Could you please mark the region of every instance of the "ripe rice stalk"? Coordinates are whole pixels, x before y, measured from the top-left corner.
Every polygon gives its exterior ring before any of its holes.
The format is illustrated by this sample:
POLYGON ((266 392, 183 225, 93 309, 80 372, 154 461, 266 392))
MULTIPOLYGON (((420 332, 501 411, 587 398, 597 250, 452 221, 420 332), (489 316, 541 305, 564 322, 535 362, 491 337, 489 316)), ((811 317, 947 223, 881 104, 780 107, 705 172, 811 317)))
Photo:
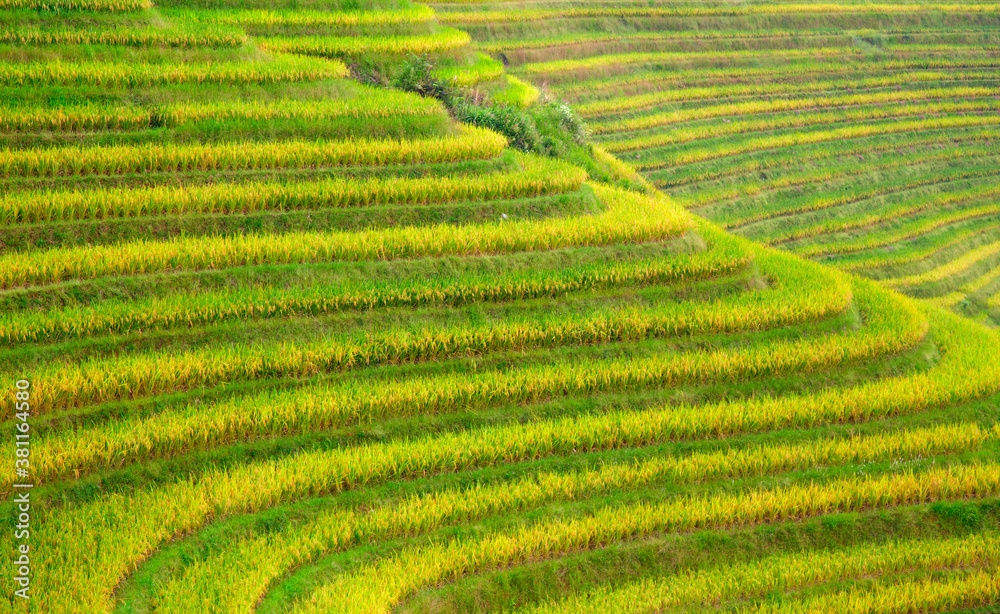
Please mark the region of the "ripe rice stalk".
POLYGON ((688 230, 693 222, 687 213, 660 196, 647 197, 595 184, 588 184, 607 208, 603 214, 580 218, 558 218, 510 222, 500 221, 465 227, 443 224, 424 227, 393 228, 352 232, 293 232, 280 235, 259 234, 234 237, 179 238, 166 241, 139 240, 116 245, 61 248, 25 254, 0 255, 0 287, 11 288, 21 286, 57 283, 63 280, 187 270, 202 270, 265 264, 283 264, 345 260, 386 260, 402 258, 507 253, 518 251, 542 251, 582 245, 609 245, 627 242, 641 243, 674 237, 688 230))
MULTIPOLYGON (((353 532, 354 528, 383 540, 404 534, 425 533, 456 521, 469 522, 500 513, 530 509, 549 502, 579 500, 607 489, 631 489, 647 487, 663 480, 701 479, 678 468, 682 463, 697 468, 697 475, 712 479, 720 475, 739 476, 786 467, 799 451, 763 448, 734 454, 718 453, 716 458, 747 456, 747 464, 722 462, 702 457, 655 459, 626 466, 614 465, 575 474, 545 473, 527 480, 472 489, 452 489, 401 502, 393 509, 375 509, 362 518, 340 509, 331 510, 301 526, 232 544, 209 557, 201 566, 187 568, 181 575, 170 580, 156 598, 163 612, 182 612, 191 608, 196 598, 222 612, 244 611, 282 573, 338 551, 348 550, 366 537, 353 532), (751 459, 749 455, 760 452, 765 458, 751 459), (242 587, 238 592, 230 589, 235 583, 242 587), (773 458, 781 458, 777 465, 769 465, 773 458)), ((732 598, 734 589, 746 594, 764 594, 778 587, 790 588, 801 584, 863 573, 885 573, 895 569, 935 569, 1000 559, 1000 542, 995 535, 976 535, 948 540, 926 540, 872 549, 802 554, 765 560, 755 576, 747 573, 745 565, 671 577, 659 591, 661 602, 679 605, 732 598), (811 575, 801 574, 809 568, 811 575)), ((634 585, 601 599, 576 599, 540 612, 597 612, 595 600, 610 611, 639 611, 613 607, 630 597, 633 608, 643 602, 634 585)), ((858 453, 843 457, 823 456, 819 463, 853 462, 883 459, 892 449, 903 455, 924 453, 887 440, 881 445, 872 445, 876 441, 857 438, 858 453)), ((952 451, 963 436, 954 428, 950 434, 922 431, 931 447, 925 451, 932 454, 940 450, 931 442, 941 435, 954 438, 940 451, 952 451)))
MULTIPOLYGON (((804 4, 777 3, 736 6, 695 6, 630 8, 626 7, 594 7, 559 9, 476 10, 443 12, 437 18, 444 23, 460 24, 509 23, 602 17, 634 18, 662 17, 729 16, 779 14, 834 14, 853 13, 898 14, 932 12, 983 14, 993 14, 1000 11, 994 4, 863 4, 810 3, 804 4)), ((446 2, 478 2, 483 0, 446 0, 446 2)))
POLYGON ((368 207, 384 204, 423 204, 465 200, 473 201, 533 197, 570 192, 579 189, 586 178, 586 172, 579 168, 559 161, 523 154, 513 153, 521 170, 470 177, 459 176, 449 177, 368 179, 338 178, 308 182, 252 182, 237 184, 224 183, 193 187, 112 188, 78 191, 55 191, 19 192, 0 198, 0 225, 138 216, 242 213, 267 210, 284 211, 303 209, 345 207, 368 207))
POLYGON ((472 42, 468 34, 462 31, 450 28, 445 28, 432 35, 392 36, 321 36, 299 37, 257 37, 254 41, 264 49, 277 52, 292 53, 326 57, 350 57, 367 54, 402 55, 413 54, 440 53, 466 47, 472 42))
MULTIPOLYGON (((824 483, 729 494, 698 495, 658 504, 609 505, 586 517, 543 521, 524 527, 496 531, 479 538, 455 539, 421 548, 408 548, 356 571, 337 575, 292 610, 298 614, 312 614, 320 612, 390 612, 404 597, 420 589, 446 580, 494 567, 506 567, 583 550, 602 544, 661 533, 766 523, 871 507, 882 508, 1000 492, 1000 467, 994 463, 976 464, 869 478, 847 478, 824 483)), ((991 593, 1000 587, 995 579, 987 584, 991 593)))
POLYGON ((342 62, 282 54, 275 54, 266 61, 199 63, 138 63, 91 61, 69 62, 60 61, 46 62, 0 62, 0 84, 10 87, 60 86, 135 87, 189 83, 200 84, 267 84, 338 78, 348 75, 346 66, 342 62))
POLYGON ((301 140, 159 145, 155 144, 82 147, 63 147, 39 150, 0 149, 0 177, 52 177, 82 175, 123 175, 135 173, 274 169, 306 167, 371 166, 449 162, 493 158, 500 155, 507 143, 505 137, 491 130, 463 125, 455 136, 406 140, 384 139, 355 139, 340 141, 311 141, 301 140))
POLYGON ((205 120, 230 121, 238 120, 264 122, 282 119, 295 119, 319 121, 340 118, 374 119, 379 118, 435 115, 444 113, 443 107, 436 100, 391 90, 374 90, 370 95, 363 98, 321 100, 230 101, 222 103, 183 103, 151 108, 118 105, 106 106, 93 104, 55 108, 0 108, 0 130, 11 132, 112 130, 128 130, 147 129, 154 126, 177 127, 205 120))
MULTIPOLYGON (((1000 558, 1000 542, 995 532, 954 538, 930 539, 916 539, 882 545, 823 550, 768 557, 752 564, 745 563, 684 572, 668 578, 637 581, 620 588, 597 589, 559 601, 520 610, 521 614, 598 614, 612 612, 652 613, 665 606, 680 606, 702 602, 716 603, 777 592, 789 592, 808 587, 861 577, 879 576, 917 571, 941 571, 995 564, 1000 558)), ((817 611, 845 611, 841 606, 817 611)))
MULTIPOLYGON (((638 162, 634 164, 640 170, 665 166, 689 164, 760 151, 836 141, 914 132, 1000 125, 1000 118, 989 116, 946 116, 912 120, 905 120, 879 124, 859 124, 823 131, 797 132, 773 136, 754 137, 741 142, 710 148, 692 150, 666 155, 650 163, 638 162)), ((613 147, 605 146, 609 151, 613 151, 613 147)))
MULTIPOLYGON (((462 468, 474 449, 471 433, 449 433, 422 442, 391 442, 319 452, 303 452, 292 458, 268 460, 226 470, 213 470, 191 480, 54 510, 35 534, 40 555, 62 561, 58 566, 39 559, 41 572, 33 579, 38 587, 60 586, 61 590, 39 591, 49 609, 102 608, 121 578, 176 533, 197 528, 213 518, 230 513, 258 510, 301 497, 395 479, 401 475, 378 469, 376 463, 403 468, 405 475, 462 468)), ((964 319, 935 311, 935 336, 946 350, 940 366, 951 380, 939 388, 922 382, 903 382, 868 402, 842 398, 841 391, 832 391, 824 405, 828 415, 803 406, 800 420, 821 424, 835 414, 846 420, 858 419, 868 411, 912 412, 915 399, 934 405, 995 391, 1000 374, 979 368, 997 364, 985 359, 997 355, 1000 339, 992 332, 964 319)), ((716 501, 711 508, 740 523, 754 517, 749 502, 760 504, 753 509, 770 510, 763 520, 775 519, 785 502, 800 515, 807 509, 831 511, 844 499, 828 500, 826 495, 850 497, 854 504, 884 506, 912 501, 988 495, 997 488, 990 473, 1000 474, 993 466, 969 466, 952 471, 939 469, 919 475, 858 478, 797 490, 793 498, 787 490, 772 491, 777 499, 752 497, 716 501)), ((643 518, 674 519, 682 524, 653 530, 678 530, 686 523, 710 518, 690 515, 708 502, 672 502, 686 507, 656 510, 655 514, 623 514, 615 508, 614 517, 627 520, 643 518)), ((639 442, 641 434, 624 425, 618 436, 593 424, 569 428, 572 433, 592 433, 594 442, 639 442)), ((479 437, 488 437, 496 430, 497 442, 512 441, 507 431, 540 428, 541 423, 488 428, 479 437)), ((746 421, 747 428, 762 428, 756 416, 739 411, 732 418, 746 421)), ((860 386, 869 396, 881 383, 874 382, 860 386)), ((770 409, 762 406, 759 418, 776 419, 770 409)), ((698 407, 687 415, 696 420, 706 415, 698 407)), ((596 415, 566 420, 592 421, 607 418, 596 415)), ((548 543, 531 534, 525 543, 548 543)), ((674 415, 673 407, 662 413, 661 419, 674 415)), ((511 449, 505 458, 516 458, 517 452, 511 449)), ((617 526, 599 521, 596 526, 617 526)))
MULTIPOLYGON (((461 305, 476 302, 524 300, 541 297, 559 297, 571 292, 604 289, 622 286, 670 283, 711 278, 741 270, 751 262, 751 253, 741 242, 712 240, 710 249, 680 257, 604 263, 563 269, 552 272, 517 272, 439 277, 414 281, 386 281, 293 289, 266 287, 172 295, 142 300, 116 300, 43 312, 25 311, 0 313, 0 339, 9 345, 109 334, 123 334, 182 326, 194 326, 242 319, 316 315, 351 310, 367 310, 400 306, 461 305)), ((788 278, 798 268, 784 267, 781 278, 788 278)), ((774 306, 769 304, 767 314, 775 313, 774 306)), ((810 279, 826 279, 823 274, 810 279)))
MULTIPOLYGON (((685 144, 719 137, 794 128, 803 128, 833 124, 889 119, 896 120, 896 126, 903 124, 906 118, 913 116, 932 116, 924 121, 955 119, 962 120, 969 119, 978 120, 987 125, 997 118, 986 114, 1000 108, 1000 102, 993 100, 974 100, 965 102, 943 102, 898 106, 867 107, 844 111, 805 113, 788 116, 768 117, 670 130, 616 140, 607 140, 602 142, 609 152, 616 153, 685 144), (963 113, 974 113, 973 117, 964 117, 963 113), (960 114, 957 118, 947 114, 960 114)), ((793 132, 788 135, 777 135, 770 138, 777 140, 785 136, 803 136, 803 143, 816 142, 808 140, 810 132, 793 132)), ((857 125, 849 128, 872 129, 872 125, 857 125)))

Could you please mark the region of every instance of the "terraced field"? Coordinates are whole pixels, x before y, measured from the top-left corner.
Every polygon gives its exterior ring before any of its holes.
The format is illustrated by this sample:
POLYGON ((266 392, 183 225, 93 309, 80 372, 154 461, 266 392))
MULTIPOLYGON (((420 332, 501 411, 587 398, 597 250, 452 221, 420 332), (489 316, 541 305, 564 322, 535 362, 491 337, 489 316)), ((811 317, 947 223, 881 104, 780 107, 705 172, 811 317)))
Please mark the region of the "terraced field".
POLYGON ((0 362, 5 400, 2 486, 5 568, 0 612, 82 613, 387 612, 991 612, 1000 604, 1000 333, 955 311, 988 319, 1000 282, 995 224, 995 5, 678 3, 636 7, 589 4, 293 4, 63 0, 47 6, 8 0, 0 3, 0 126, 0 362), (581 132, 577 114, 590 118, 591 141, 581 132))
POLYGON ((995 4, 929 3, 746 3, 679 2, 655 5, 533 2, 435 5, 445 21, 470 31, 480 48, 504 58, 512 71, 548 88, 553 95, 568 100, 590 123, 595 139, 609 151, 629 161, 679 204, 735 233, 875 280, 969 316, 997 319, 1000 314, 1000 236, 997 224, 997 123, 1000 119, 1000 88, 997 81, 1000 12, 995 4))

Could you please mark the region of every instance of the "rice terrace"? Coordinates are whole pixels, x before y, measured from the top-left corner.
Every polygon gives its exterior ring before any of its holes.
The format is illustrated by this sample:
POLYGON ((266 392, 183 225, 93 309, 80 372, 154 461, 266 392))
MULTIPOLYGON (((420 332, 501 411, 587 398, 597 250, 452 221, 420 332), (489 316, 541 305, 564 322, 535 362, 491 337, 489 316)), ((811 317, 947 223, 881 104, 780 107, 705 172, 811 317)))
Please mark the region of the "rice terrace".
POLYGON ((997 613, 1000 607, 1000 1, 616 0, 455 0, 426 4, 402 0, 0 0, 0 360, 3 412, 0 614, 638 613, 997 613))

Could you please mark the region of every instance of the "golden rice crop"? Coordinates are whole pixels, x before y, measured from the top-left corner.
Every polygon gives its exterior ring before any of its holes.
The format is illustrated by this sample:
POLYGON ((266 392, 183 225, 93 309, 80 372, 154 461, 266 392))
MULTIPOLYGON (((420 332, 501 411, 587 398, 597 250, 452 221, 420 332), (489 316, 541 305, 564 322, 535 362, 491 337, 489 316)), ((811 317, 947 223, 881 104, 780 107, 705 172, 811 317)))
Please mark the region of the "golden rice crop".
MULTIPOLYGON (((1000 131, 988 129, 958 129, 951 131, 904 132, 895 138, 885 139, 864 136, 826 144, 822 142, 781 151, 775 151, 766 156, 751 156, 738 160, 709 160, 694 167, 662 167, 653 158, 643 162, 643 168, 656 170, 651 176, 657 185, 669 188, 687 186, 719 179, 746 179, 749 175, 777 168, 786 167, 793 161, 797 163, 815 163, 816 167, 822 163, 861 155, 867 159, 869 155, 885 158, 887 153, 903 147, 922 152, 915 155, 924 156, 926 151, 944 142, 951 146, 950 151, 936 152, 942 154, 953 153, 955 157, 962 158, 965 151, 983 150, 1000 136, 1000 131)), ((911 156, 904 154, 899 156, 892 155, 886 164, 891 164, 896 160, 907 160, 911 156)), ((725 192, 717 189, 706 188, 706 198, 725 192)), ((767 181, 778 185, 784 175, 777 174, 767 181)), ((684 198, 697 201, 698 197, 685 192, 684 198)), ((756 182, 744 181, 743 186, 753 186, 756 182)), ((993 151, 984 152, 983 157, 991 155, 993 151)), ((649 152, 654 155, 659 152, 649 152)))
POLYGON ((658 533, 774 522, 842 511, 859 511, 868 507, 881 508, 974 495, 994 495, 1000 492, 1000 466, 992 462, 867 478, 852 478, 768 490, 692 496, 657 504, 608 505, 583 518, 555 519, 487 534, 480 538, 455 539, 422 548, 410 548, 354 571, 335 576, 292 610, 298 614, 325 612, 390 612, 405 595, 451 578, 499 566, 504 567, 538 559, 562 555, 601 544, 658 533))
MULTIPOLYGON (((1000 169, 995 164, 975 165, 971 164, 940 172, 935 172, 896 182, 885 182, 844 191, 834 195, 823 193, 818 196, 799 200, 793 199, 760 205, 753 201, 737 207, 729 208, 715 221, 727 229, 788 215, 799 214, 833 208, 873 199, 879 196, 903 193, 920 187, 931 186, 964 180, 994 177, 1000 174, 1000 169)), ((887 206, 875 207, 855 215, 843 215, 815 227, 797 228, 782 227, 775 231, 774 238, 780 240, 788 240, 822 233, 859 224, 864 225, 876 220, 890 219, 897 210, 896 216, 910 214, 931 207, 941 207, 994 197, 1000 194, 1000 187, 987 185, 964 190, 935 193, 922 193, 887 206)))
MULTIPOLYGON (((986 123, 997 118, 986 115, 1000 108, 1000 102, 993 100, 974 100, 925 103, 899 106, 863 107, 841 111, 822 111, 790 115, 766 116, 757 119, 739 120, 720 124, 714 123, 687 128, 681 128, 618 140, 610 140, 602 142, 608 151, 615 153, 684 144, 725 136, 794 128, 802 128, 841 123, 863 122, 872 120, 895 119, 900 124, 902 119, 912 116, 939 116, 943 119, 948 119, 947 114, 959 114, 958 119, 981 119, 986 123), (975 113, 973 118, 960 117, 966 113, 975 113)), ((780 135, 771 138, 777 139, 783 136, 802 136, 808 143, 808 133, 795 132, 791 135, 780 135)), ((858 125, 849 128, 872 128, 872 126, 858 125)))
MULTIPOLYGON (((692 194, 683 194, 683 205, 690 209, 713 205, 723 201, 733 201, 741 197, 760 195, 786 188, 826 183, 834 179, 860 176, 888 170, 901 169, 933 162, 945 161, 950 168, 955 162, 985 159, 995 154, 993 146, 978 146, 974 140, 965 147, 941 150, 922 149, 910 154, 884 156, 871 160, 866 159, 864 164, 857 164, 854 160, 840 161, 833 165, 811 168, 798 172, 783 173, 763 181, 749 178, 740 181, 728 182, 717 188, 707 188, 692 194)), ((805 155, 796 158, 803 161, 808 159, 805 155)))
POLYGON ((470 87, 477 84, 499 78, 504 72, 504 67, 501 62, 482 53, 477 53, 473 64, 468 66, 459 65, 446 67, 437 69, 436 73, 439 78, 447 82, 460 87, 470 87))
MULTIPOLYGON (((742 270, 751 260, 750 252, 738 241, 716 241, 709 237, 711 248, 684 257, 662 258, 623 262, 610 261, 549 272, 512 272, 423 279, 418 282, 370 282, 361 287, 351 284, 293 289, 271 287, 179 294, 143 300, 111 301, 43 312, 29 311, 0 313, 0 338, 9 345, 104 334, 119 334, 184 325, 188 326, 242 319, 321 314, 350 310, 367 310, 396 306, 459 305, 483 301, 507 301, 562 296, 570 292, 634 285, 659 284, 710 278, 742 270)), ((763 315, 775 314, 777 305, 769 305, 763 315)), ((797 268, 783 269, 783 277, 791 275, 797 268)), ((821 274, 811 279, 826 279, 821 274)))
MULTIPOLYGON (((1000 561, 1000 541, 995 534, 976 534, 965 537, 936 539, 917 539, 880 545, 826 550, 768 557, 750 564, 744 563, 683 572, 667 578, 640 581, 618 588, 595 589, 584 594, 522 610, 523 614, 598 614, 616 612, 652 613, 668 605, 677 606, 702 602, 719 602, 766 595, 777 591, 788 592, 801 588, 859 577, 876 576, 922 570, 944 570, 1000 561)), ((840 607, 822 611, 843 611, 840 607)))
POLYGON ((50 148, 42 150, 0 149, 0 177, 52 177, 82 175, 119 175, 135 173, 266 169, 368 165, 415 164, 492 158, 501 154, 507 138, 491 130, 463 125, 455 136, 405 140, 387 139, 355 139, 340 141, 316 141, 296 140, 269 142, 244 142, 160 145, 156 144, 50 148))
MULTIPOLYGON (((448 433, 422 441, 391 442, 319 452, 303 452, 293 457, 265 461, 224 471, 217 469, 192 480, 54 510, 36 534, 39 553, 60 559, 60 565, 41 565, 36 586, 63 586, 65 590, 40 592, 53 609, 99 608, 122 576, 176 532, 199 527, 213 517, 233 512, 257 510, 306 495, 313 495, 434 471, 451 471, 471 466, 479 448, 500 450, 501 456, 484 456, 484 463, 536 457, 547 448, 554 451, 632 445, 673 438, 663 426, 688 420, 705 424, 688 435, 730 433, 737 422, 747 429, 773 428, 789 419, 774 409, 790 408, 796 400, 751 401, 756 411, 746 412, 739 401, 731 404, 729 425, 711 426, 721 415, 709 415, 699 406, 679 417, 676 406, 660 412, 634 411, 631 420, 653 420, 646 431, 622 420, 621 415, 593 415, 567 419, 548 435, 546 423, 491 426, 479 433, 448 433), (543 435, 543 448, 523 447, 517 442, 543 435)), ((923 375, 901 378, 887 386, 885 382, 863 384, 846 399, 839 389, 823 393, 822 409, 806 405, 798 408, 794 425, 820 424, 830 420, 860 420, 887 412, 892 415, 987 394, 1000 382, 996 362, 987 359, 1000 351, 1000 338, 971 322, 936 312, 934 336, 946 351, 938 368, 937 383, 923 375)), ((944 469, 920 476, 851 479, 822 486, 808 487, 786 507, 765 495, 726 495, 710 508, 726 513, 735 524, 755 517, 740 501, 760 503, 755 509, 770 510, 763 520, 777 519, 779 510, 830 510, 837 507, 826 495, 838 493, 860 505, 884 506, 910 501, 987 494, 995 487, 975 466, 952 474, 944 469)), ((682 509, 658 510, 657 518, 705 526, 706 516, 691 516, 682 509)), ((623 514, 615 512, 622 519, 639 518, 637 514, 623 514)), ((526 543, 548 543, 537 538, 526 543)))
POLYGON ((628 180, 639 184, 648 192, 653 192, 656 188, 630 165, 619 158, 609 153, 599 144, 590 143, 590 151, 595 160, 607 167, 610 171, 613 178, 619 180, 628 180))
POLYGON ((80 86, 128 86, 133 87, 188 83, 232 83, 257 83, 262 84, 338 78, 349 74, 342 62, 278 54, 265 61, 198 63, 156 63, 87 61, 73 62, 56 61, 46 62, 0 62, 0 84, 11 87, 24 87, 57 85, 80 86))
POLYGON ((839 254, 847 254, 898 243, 919 237, 934 230, 966 220, 989 217, 1000 214, 1000 202, 976 207, 965 208, 949 213, 938 215, 932 218, 916 220, 891 231, 869 233, 843 241, 797 246, 792 251, 804 257, 810 257, 839 254))
POLYGON ((169 17, 188 22, 198 22, 217 23, 244 26, 332 26, 336 27, 377 26, 424 23, 431 21, 435 15, 434 11, 426 5, 416 5, 388 10, 364 11, 335 11, 246 9, 222 11, 189 9, 176 9, 164 11, 169 17))
POLYGON ((973 199, 986 198, 995 198, 998 192, 995 188, 991 190, 976 190, 946 193, 942 195, 923 196, 905 200, 885 206, 873 207, 874 211, 842 216, 834 220, 822 223, 781 229, 776 232, 763 233, 755 238, 767 244, 774 245, 803 238, 813 237, 864 228, 930 210, 940 204, 947 206, 963 203, 973 199))
POLYGON ((540 95, 540 90, 529 83, 510 75, 506 75, 505 78, 507 83, 505 87, 493 94, 494 100, 517 107, 524 108, 531 106, 537 101, 540 95))
POLYGON ((396 55, 438 53, 457 49, 468 46, 471 41, 467 33, 450 28, 446 28, 432 35, 390 36, 330 36, 286 37, 256 37, 255 42, 263 48, 271 51, 331 57, 355 56, 365 54, 379 54, 396 55))
POLYGON ((0 9, 6 10, 11 9, 35 9, 39 11, 61 11, 65 10, 94 11, 137 11, 149 8, 153 5, 150 0, 0 0, 0 9))
POLYGON ((956 98, 982 98, 995 96, 1000 92, 1000 88, 963 86, 950 88, 939 88, 886 92, 872 92, 835 96, 762 100, 716 105, 707 105, 694 108, 642 116, 630 119, 592 123, 592 128, 596 134, 641 130, 653 127, 668 126, 672 124, 721 117, 773 113, 794 110, 812 110, 831 107, 841 107, 956 98))
POLYGON ((93 104, 55 108, 0 108, 0 129, 8 132, 27 131, 73 131, 113 129, 117 130, 140 129, 156 126, 174 127, 209 119, 221 121, 241 120, 262 122, 283 119, 324 120, 346 117, 364 119, 444 114, 444 109, 437 100, 391 90, 374 90, 368 96, 348 99, 308 100, 287 99, 270 101, 232 101, 216 103, 181 103, 152 108, 119 105, 107 106, 93 104))
POLYGON ((991 285, 1000 278, 1000 266, 998 266, 970 282, 962 286, 961 290, 965 293, 971 294, 976 293, 991 285))
POLYGON ((988 300, 988 304, 991 309, 1000 309, 1000 292, 999 292, 993 296, 988 300))
POLYGON ((297 209, 374 206, 380 204, 423 204, 462 200, 471 201, 534 197, 577 190, 586 178, 586 171, 560 161, 514 153, 521 170, 468 177, 456 176, 440 176, 414 179, 410 178, 367 179, 335 178, 310 182, 252 182, 236 184, 224 183, 191 187, 110 188, 81 191, 59 191, 19 192, 0 198, 0 224, 49 222, 62 220, 200 213, 240 213, 268 210, 284 211, 297 209))
POLYGON ((481 10, 444 12, 437 15, 440 21, 453 24, 502 23, 602 17, 637 18, 650 17, 725 16, 775 14, 822 14, 859 13, 892 14, 934 12, 985 14, 995 13, 1000 11, 994 4, 861 4, 810 3, 806 4, 777 3, 734 6, 694 6, 629 8, 625 7, 594 7, 559 9, 526 9, 485 11, 481 10))
POLYGON ((925 272, 908 276, 889 279, 882 282, 892 287, 910 287, 942 280, 958 274, 983 261, 992 258, 1000 253, 1000 242, 994 242, 969 251, 961 256, 940 266, 925 272))
MULTIPOLYGON (((974 448, 984 436, 975 426, 916 431, 904 442, 885 437, 860 438, 828 444, 765 448, 694 456, 687 458, 658 458, 627 465, 610 465, 576 474, 545 473, 531 479, 466 490, 453 489, 402 502, 393 509, 374 509, 364 520, 337 508, 295 529, 233 544, 167 582, 157 599, 163 612, 185 612, 197 598, 214 604, 220 613, 245 610, 283 570, 291 569, 329 553, 354 547, 362 537, 352 533, 350 525, 366 527, 360 531, 386 539, 405 533, 427 532, 458 519, 467 522, 502 512, 527 509, 556 500, 576 500, 610 488, 638 488, 666 480, 685 482, 786 471, 798 462, 824 464, 879 460, 894 452, 903 457, 917 453, 931 454, 974 448), (858 444, 858 448, 843 455, 847 441, 858 444), (925 450, 910 446, 919 441, 928 445, 925 450)), ((931 551, 903 548, 852 553, 847 561, 812 555, 799 556, 817 564, 813 578, 842 576, 856 569, 872 569, 874 565, 935 568, 983 557, 1000 560, 1000 540, 975 536, 953 540, 937 540, 922 544, 941 546, 931 551)), ((687 603, 702 601, 729 588, 722 571, 672 584, 672 602, 687 603)), ((786 558, 768 562, 767 575, 740 583, 741 590, 765 592, 771 586, 794 586, 800 581, 795 572, 801 569, 786 558)))
POLYGON ((876 582, 873 587, 855 587, 830 595, 823 595, 796 601, 787 601, 780 604, 765 603, 758 606, 745 608, 742 612, 765 614, 812 614, 837 611, 846 614, 905 614, 911 612, 949 612, 961 608, 973 608, 994 604, 1000 597, 1000 577, 997 573, 996 563, 991 560, 989 568, 982 570, 973 570, 966 573, 951 573, 942 578, 931 578, 893 583, 876 582))
POLYGON ((101 29, 74 29, 44 30, 36 28, 24 28, 0 30, 0 42, 19 45, 57 45, 62 44, 85 45, 98 45, 196 47, 239 47, 247 43, 248 37, 241 31, 217 27, 204 27, 194 28, 188 27, 155 28, 101 29))
POLYGON ((974 238, 997 228, 997 224, 987 217, 984 224, 977 224, 951 235, 926 241, 927 245, 918 249, 903 249, 894 254, 878 252, 870 255, 865 255, 842 262, 837 263, 839 268, 849 271, 862 271, 878 268, 912 263, 926 258, 945 249, 965 244, 969 239, 974 238))
MULTIPOLYGON (((898 307, 899 301, 861 294, 870 329, 829 338, 825 342, 781 342, 745 350, 728 350, 629 360, 580 360, 575 364, 424 378, 385 383, 373 391, 369 381, 323 385, 290 394, 266 393, 258 398, 201 406, 74 432, 49 444, 60 454, 41 454, 35 472, 40 476, 72 470, 88 471, 115 458, 138 458, 171 453, 198 432, 199 445, 219 445, 240 438, 255 438, 274 432, 301 432, 412 415, 446 413, 472 406, 536 402, 553 394, 576 395, 643 387, 675 386, 683 383, 811 370, 903 350, 921 340, 926 324, 915 311, 886 319, 869 311, 868 299, 898 307)), ((189 387, 235 380, 238 375, 255 379, 284 375, 307 375, 310 371, 365 365, 380 360, 395 360, 571 343, 599 343, 611 340, 634 340, 680 332, 733 331, 755 326, 802 321, 843 309, 845 296, 833 293, 823 302, 817 301, 812 310, 787 308, 772 315, 739 317, 739 309, 721 309, 703 319, 687 312, 624 312, 571 320, 504 323, 481 330, 471 328, 374 337, 361 343, 325 343, 268 352, 205 351, 178 356, 137 358, 40 373, 32 379, 52 390, 36 401, 49 408, 108 400, 125 388, 135 397, 158 393, 179 385, 189 387), (79 385, 78 396, 64 394, 74 383, 79 385)), ((34 442, 35 450, 46 449, 46 443, 34 442)))
POLYGON ((930 298, 919 299, 929 304, 942 309, 950 309, 969 296, 964 292, 953 292, 946 295, 930 298))
POLYGON ((981 126, 991 126, 1000 125, 1000 118, 989 116, 946 116, 912 120, 905 120, 882 124, 862 124, 822 131, 796 132, 785 134, 756 137, 740 142, 722 145, 716 147, 692 150, 669 154, 647 163, 639 162, 634 164, 639 170, 675 165, 688 164, 754 152, 802 145, 903 133, 981 126))
POLYGON ((490 223, 462 228, 445 224, 426 227, 394 228, 356 232, 293 232, 281 235, 256 234, 239 237, 180 238, 162 242, 141 240, 109 246, 58 248, 47 251, 0 255, 0 287, 14 287, 114 275, 131 275, 161 271, 199 270, 262 264, 282 264, 344 260, 372 260, 548 250, 581 245, 603 245, 660 240, 680 234, 691 227, 692 221, 686 212, 660 197, 644 197, 594 184, 592 188, 608 208, 604 213, 590 217, 490 223))

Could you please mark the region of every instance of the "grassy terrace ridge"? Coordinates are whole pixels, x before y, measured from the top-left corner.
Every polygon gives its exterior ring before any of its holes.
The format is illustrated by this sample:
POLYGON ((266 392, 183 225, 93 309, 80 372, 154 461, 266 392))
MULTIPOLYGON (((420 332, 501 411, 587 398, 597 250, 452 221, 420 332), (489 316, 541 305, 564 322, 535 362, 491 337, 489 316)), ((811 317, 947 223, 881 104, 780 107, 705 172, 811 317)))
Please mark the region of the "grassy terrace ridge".
POLYGON ((992 177, 977 175, 976 166, 989 173, 995 121, 996 36, 981 28, 996 21, 992 7, 918 2, 894 5, 764 3, 735 8, 710 5, 606 7, 594 2, 565 7, 540 2, 523 7, 489 2, 433 4, 454 23, 467 23, 481 49, 506 59, 512 72, 548 85, 553 96, 564 97, 587 119, 593 134, 609 151, 635 164, 653 183, 699 214, 747 237, 879 279, 921 298, 941 297, 940 305, 993 322, 998 315, 990 300, 997 290, 993 254, 974 229, 992 217, 992 177), (915 250, 909 245, 930 242, 941 247, 915 250))
POLYGON ((1000 148, 1000 9, 977 2, 677 2, 317 0, 0 0, 0 393, 11 410, 0 416, 0 551, 8 565, 0 581, 0 614, 380 613, 759 612, 994 612, 1000 604, 1000 148))

